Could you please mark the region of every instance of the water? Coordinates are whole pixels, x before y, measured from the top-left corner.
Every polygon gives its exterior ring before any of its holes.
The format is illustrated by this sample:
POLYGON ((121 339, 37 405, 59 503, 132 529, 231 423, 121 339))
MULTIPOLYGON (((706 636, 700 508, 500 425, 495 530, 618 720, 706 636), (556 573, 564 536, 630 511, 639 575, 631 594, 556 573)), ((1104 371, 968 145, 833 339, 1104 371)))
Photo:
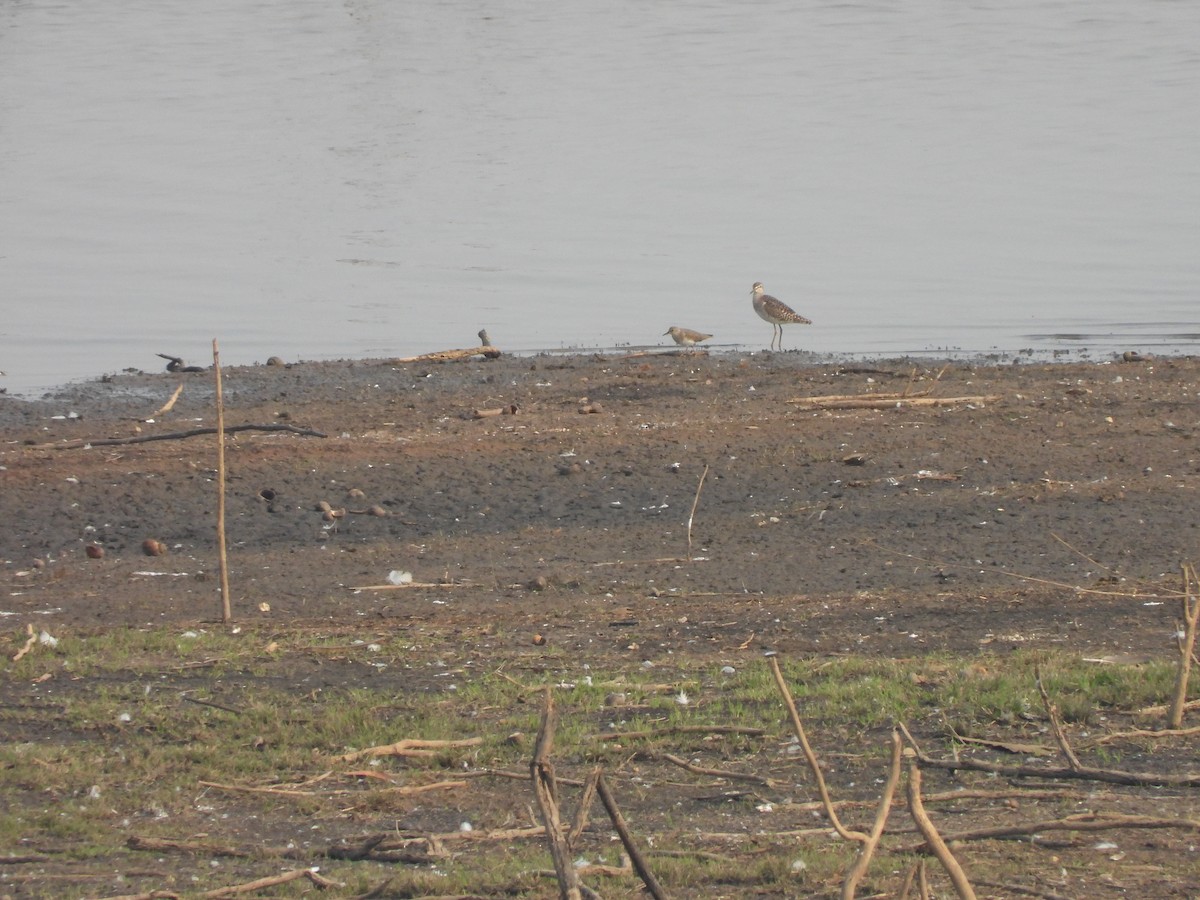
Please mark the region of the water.
POLYGON ((831 354, 1075 352, 1102 358, 1114 351, 1197 353, 1200 340, 1200 5, 1182 2, 810 3, 451 2, 229 0, 122 3, 0 0, 0 368, 10 393, 33 393, 71 379, 132 367, 158 369, 158 351, 205 363, 218 337, 223 362, 398 356, 471 345, 482 326, 505 351, 654 345, 672 323, 711 332, 720 346, 765 348, 771 329, 753 314, 747 294, 756 279, 817 324, 785 331, 785 345, 831 354))

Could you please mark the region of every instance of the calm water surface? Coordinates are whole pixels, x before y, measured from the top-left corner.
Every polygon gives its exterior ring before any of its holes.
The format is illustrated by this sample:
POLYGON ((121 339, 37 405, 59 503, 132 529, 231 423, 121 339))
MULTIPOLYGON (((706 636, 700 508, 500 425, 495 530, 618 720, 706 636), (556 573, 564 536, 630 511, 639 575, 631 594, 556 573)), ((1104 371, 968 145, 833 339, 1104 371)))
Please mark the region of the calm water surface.
POLYGON ((788 330, 785 345, 833 355, 1074 349, 1098 359, 1118 350, 1200 353, 1200 4, 1177 2, 834 3, 830 2, 427 2, 282 0, 130 3, 0 0, 0 370, 0 385, 18 394, 128 366, 157 369, 159 350, 204 363, 217 337, 225 362, 405 355, 472 344, 481 326, 509 351, 657 344, 670 324, 711 331, 722 346, 765 348, 771 329, 752 313, 747 293, 755 279, 817 324, 788 330))

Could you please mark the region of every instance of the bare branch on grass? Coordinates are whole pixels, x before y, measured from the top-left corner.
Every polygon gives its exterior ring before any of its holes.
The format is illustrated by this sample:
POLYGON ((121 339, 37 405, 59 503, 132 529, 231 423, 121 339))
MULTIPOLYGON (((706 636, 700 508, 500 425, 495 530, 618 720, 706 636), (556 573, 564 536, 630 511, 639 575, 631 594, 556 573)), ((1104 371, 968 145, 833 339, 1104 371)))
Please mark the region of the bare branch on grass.
POLYGON ((847 829, 840 821, 829 793, 817 758, 809 743, 795 704, 776 658, 771 656, 768 660, 774 678, 788 711, 794 731, 800 743, 816 782, 821 798, 825 814, 842 839, 865 843, 871 839, 864 833, 847 829))
POLYGON ((902 744, 898 731, 892 730, 892 749, 887 780, 879 804, 874 822, 867 841, 861 847, 856 862, 847 873, 843 883, 841 897, 845 900, 853 900, 859 883, 866 873, 883 834, 901 772, 901 758, 902 744))
POLYGON ((963 869, 951 852, 925 811, 921 797, 921 774, 920 765, 914 750, 914 756, 910 761, 907 791, 910 813, 925 838, 925 843, 947 872, 958 896, 963 900, 975 900, 976 895, 963 869))
POLYGON ((544 694, 544 705, 533 757, 530 764, 530 774, 559 884, 561 896, 566 900, 582 900, 578 875, 570 855, 570 849, 562 833, 553 765, 549 759, 553 744, 556 717, 552 691, 546 687, 544 694))

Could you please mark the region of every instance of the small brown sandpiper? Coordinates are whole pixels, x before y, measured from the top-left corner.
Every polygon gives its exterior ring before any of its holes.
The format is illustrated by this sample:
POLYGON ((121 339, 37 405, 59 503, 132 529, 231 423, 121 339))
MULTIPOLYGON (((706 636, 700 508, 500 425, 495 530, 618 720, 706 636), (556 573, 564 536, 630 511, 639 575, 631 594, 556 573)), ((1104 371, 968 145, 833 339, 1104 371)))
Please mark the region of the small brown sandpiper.
POLYGON ((664 334, 672 337, 676 344, 684 346, 692 346, 708 339, 712 337, 712 335, 677 326, 672 326, 664 334))
POLYGON ((788 306, 773 296, 765 294, 762 282, 755 282, 752 287, 751 297, 754 310, 763 319, 772 324, 773 328, 773 334, 770 349, 775 349, 777 337, 779 350, 782 351, 782 325, 787 324, 812 324, 811 320, 798 314, 788 306))

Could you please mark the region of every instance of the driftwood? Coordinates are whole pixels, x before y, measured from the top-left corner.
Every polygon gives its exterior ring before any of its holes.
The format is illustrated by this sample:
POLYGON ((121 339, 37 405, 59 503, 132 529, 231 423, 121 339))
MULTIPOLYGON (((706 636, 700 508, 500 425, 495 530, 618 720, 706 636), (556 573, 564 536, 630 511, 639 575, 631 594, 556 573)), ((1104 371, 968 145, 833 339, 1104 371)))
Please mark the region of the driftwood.
MULTIPOLYGON (((608 732, 596 735, 595 739, 602 741, 613 741, 629 739, 655 738, 673 734, 697 733, 702 734, 731 734, 751 736, 761 736, 767 732, 762 728, 747 726, 697 725, 669 725, 659 729, 623 732, 608 732)), ((653 685, 657 689, 665 688, 674 692, 675 685, 653 685)), ((624 686, 619 683, 613 683, 613 686, 624 686)), ((641 689, 641 685, 636 686, 641 689)))
MULTIPOLYGON (((83 439, 57 443, 48 443, 31 445, 31 449, 47 449, 62 450, 101 446, 111 446, 135 444, 164 440, 177 440, 200 436, 218 434, 217 427, 203 427, 184 431, 146 435, 139 435, 123 438, 83 439)), ((225 434, 249 431, 276 432, 287 432, 305 436, 324 438, 328 435, 315 430, 282 423, 260 424, 248 424, 228 426, 224 429, 225 434)))
POLYGON ((384 365, 397 365, 424 362, 445 362, 466 359, 477 356, 481 356, 487 359, 498 359, 502 354, 500 350, 490 345, 483 345, 475 348, 453 349, 429 353, 411 357, 390 359, 385 361, 384 365))
POLYGON ((179 357, 161 353, 155 355, 167 360, 166 371, 173 373, 191 373, 204 372, 204 367, 192 365, 185 365, 184 360, 179 357))
POLYGON ((32 624, 27 623, 26 627, 28 636, 25 643, 12 658, 12 662, 17 662, 28 653, 35 645, 37 641, 37 635, 32 624))
POLYGON ((181 382, 166 403, 154 412, 150 414, 150 419, 170 411, 174 406, 183 391, 184 383, 181 382))
POLYGON ((926 396, 908 397, 891 395, 881 396, 842 396, 794 398, 786 402, 796 404, 800 410, 867 409, 894 409, 914 407, 939 407, 966 404, 983 404, 995 402, 1001 399, 1001 395, 980 395, 953 397, 930 397, 926 396))

